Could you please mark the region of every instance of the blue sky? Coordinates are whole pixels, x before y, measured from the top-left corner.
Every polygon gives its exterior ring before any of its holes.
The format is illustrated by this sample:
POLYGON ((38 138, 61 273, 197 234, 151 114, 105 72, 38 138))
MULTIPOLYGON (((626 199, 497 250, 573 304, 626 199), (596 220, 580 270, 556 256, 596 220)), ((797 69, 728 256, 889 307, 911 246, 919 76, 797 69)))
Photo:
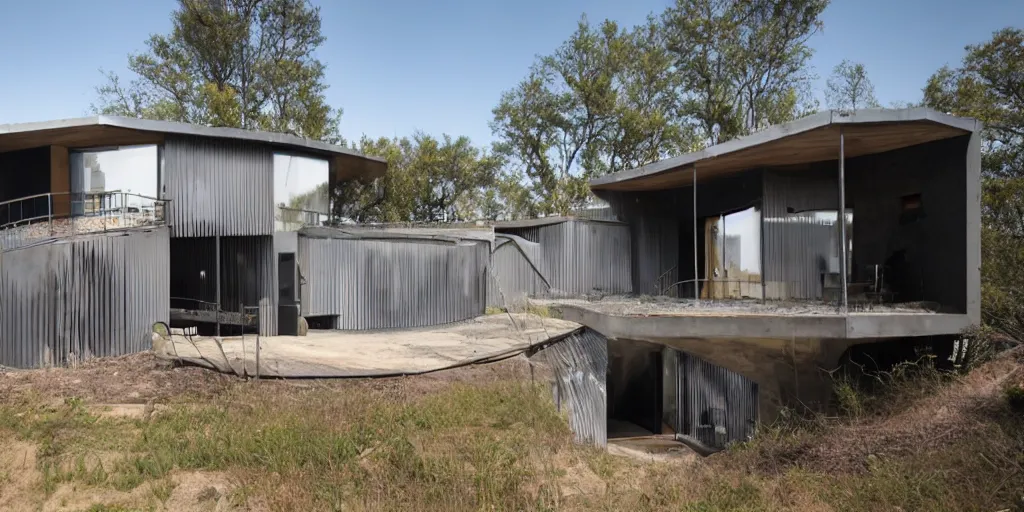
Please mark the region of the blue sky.
MULTIPOLYGON (((501 92, 517 84, 537 55, 550 52, 573 31, 581 14, 586 13, 592 22, 610 17, 623 25, 640 24, 649 13, 663 11, 667 0, 440 0, 429 2, 411 0, 377 1, 320 1, 326 42, 317 55, 328 65, 329 101, 344 108, 343 127, 345 137, 410 135, 415 130, 436 134, 468 135, 479 144, 493 140, 488 124, 501 92)), ((167 31, 175 0, 36 0, 32 2, 5 2, 0 22, 0 124, 85 116, 95 100, 95 87, 103 81, 99 68, 124 73, 127 54, 142 50, 148 34, 167 31)), ((920 90, 928 76, 943 64, 958 64, 965 45, 986 40, 994 30, 1011 25, 1024 26, 1024 0, 834 0, 823 16, 825 30, 812 39, 818 95, 831 68, 846 57, 864 63, 882 104, 920 99, 920 90)))

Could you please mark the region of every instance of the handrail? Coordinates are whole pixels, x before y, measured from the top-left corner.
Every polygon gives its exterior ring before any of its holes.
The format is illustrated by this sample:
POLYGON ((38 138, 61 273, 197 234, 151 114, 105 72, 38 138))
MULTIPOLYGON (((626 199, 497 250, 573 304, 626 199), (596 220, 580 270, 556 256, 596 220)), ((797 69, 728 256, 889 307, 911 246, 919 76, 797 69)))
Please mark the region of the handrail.
POLYGON ((20 246, 27 240, 58 236, 66 236, 143 226, 166 225, 169 200, 120 191, 104 191, 100 192, 55 192, 33 195, 0 202, 0 241, 4 242, 5 249, 20 246), (40 228, 33 228, 44 223, 49 224, 40 228))
POLYGON ((284 222, 301 224, 303 226, 318 226, 330 222, 331 215, 320 211, 309 210, 282 206, 276 206, 275 220, 284 222), (285 219, 286 215, 293 218, 285 219))

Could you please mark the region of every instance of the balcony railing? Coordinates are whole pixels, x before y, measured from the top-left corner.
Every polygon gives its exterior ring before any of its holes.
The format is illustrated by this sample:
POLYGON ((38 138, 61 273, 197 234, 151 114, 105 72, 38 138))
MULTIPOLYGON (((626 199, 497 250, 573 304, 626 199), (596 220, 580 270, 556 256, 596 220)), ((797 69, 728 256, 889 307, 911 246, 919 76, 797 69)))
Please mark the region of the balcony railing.
POLYGON ((275 220, 278 225, 274 228, 278 231, 289 231, 311 226, 322 226, 327 224, 330 216, 321 212, 277 206, 276 211, 275 220))
POLYGON ((41 239, 138 227, 166 225, 167 200, 119 191, 100 192, 66 193, 48 193, 25 197, 0 203, 0 248, 8 249, 41 239))

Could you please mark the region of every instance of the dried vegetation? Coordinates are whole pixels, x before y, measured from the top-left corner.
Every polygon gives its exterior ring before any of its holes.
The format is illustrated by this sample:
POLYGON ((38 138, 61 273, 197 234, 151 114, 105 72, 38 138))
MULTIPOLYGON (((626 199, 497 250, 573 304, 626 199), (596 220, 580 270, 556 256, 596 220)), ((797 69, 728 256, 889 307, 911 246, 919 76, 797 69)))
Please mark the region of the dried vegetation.
POLYGON ((541 375, 521 359, 408 378, 367 380, 245 382, 196 369, 163 367, 147 355, 93 362, 80 368, 0 374, 0 510, 399 510, 1013 510, 1024 492, 1024 418, 1012 407, 1011 384, 1024 380, 1021 352, 1005 353, 961 378, 909 367, 888 377, 886 387, 869 395, 853 387, 848 390, 846 413, 838 417, 791 417, 764 429, 753 442, 704 459, 649 462, 574 445, 568 426, 552 405, 541 375))

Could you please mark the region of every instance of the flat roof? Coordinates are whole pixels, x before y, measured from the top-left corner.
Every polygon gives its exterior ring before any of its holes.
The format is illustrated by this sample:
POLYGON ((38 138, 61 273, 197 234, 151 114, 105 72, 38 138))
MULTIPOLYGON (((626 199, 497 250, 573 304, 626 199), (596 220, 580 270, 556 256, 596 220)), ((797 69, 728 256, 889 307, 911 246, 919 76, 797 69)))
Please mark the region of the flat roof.
POLYGON ((812 163, 838 159, 840 130, 845 134, 845 157, 850 158, 884 152, 980 131, 981 123, 973 119, 944 114, 929 108, 920 107, 907 109, 870 109, 847 113, 832 111, 822 112, 787 123, 770 127, 761 131, 695 152, 596 178, 589 182, 593 190, 645 191, 684 187, 693 183, 695 167, 698 181, 756 168, 812 163))
POLYGON ((299 151, 328 158, 335 176, 340 179, 371 178, 382 176, 386 170, 386 161, 381 158, 362 155, 343 146, 281 133, 246 130, 234 128, 201 126, 185 123, 103 115, 89 117, 14 124, 0 124, 0 152, 54 145, 77 149, 162 143, 167 134, 249 141, 266 144, 282 149, 299 151))

